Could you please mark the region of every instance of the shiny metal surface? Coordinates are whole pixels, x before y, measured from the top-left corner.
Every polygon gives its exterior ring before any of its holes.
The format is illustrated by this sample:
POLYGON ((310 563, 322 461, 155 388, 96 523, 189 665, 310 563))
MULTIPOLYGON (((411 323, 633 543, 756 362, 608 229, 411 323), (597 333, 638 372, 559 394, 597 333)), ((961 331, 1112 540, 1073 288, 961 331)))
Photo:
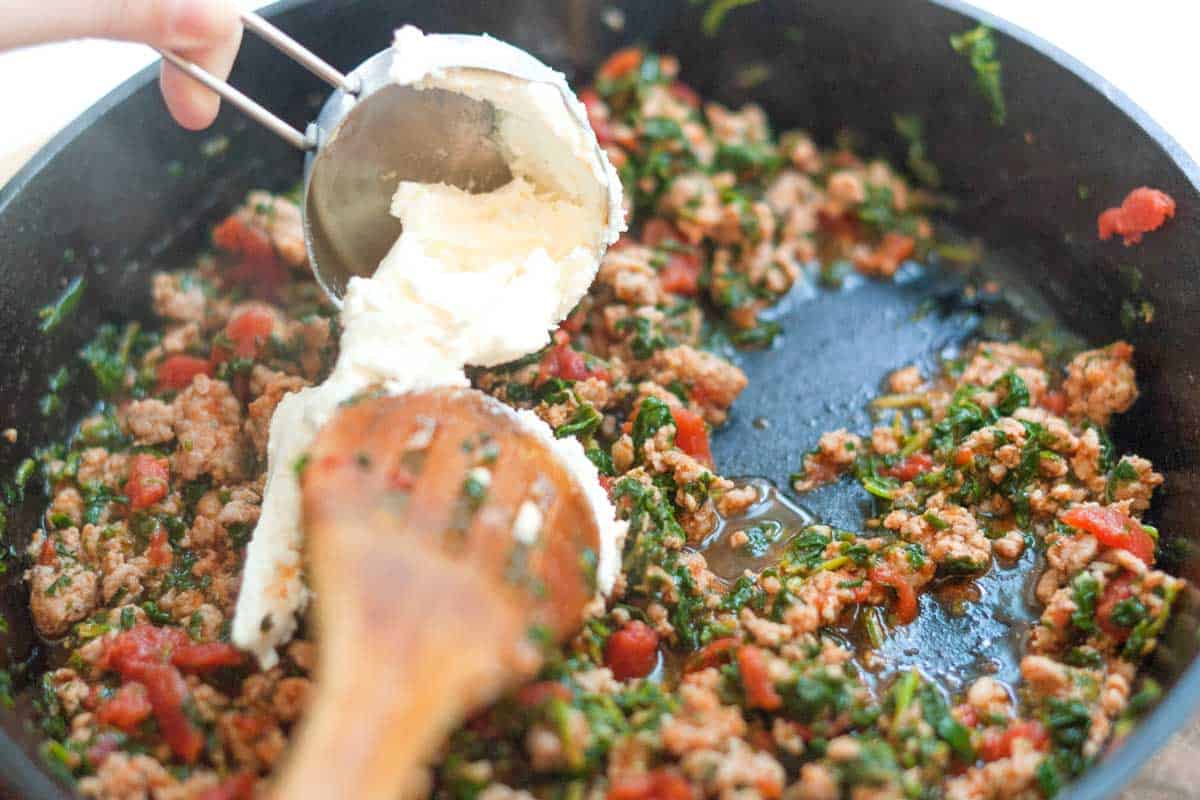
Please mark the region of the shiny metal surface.
POLYGON ((338 303, 352 275, 371 275, 401 233, 402 224, 389 213, 392 196, 401 180, 448 183, 475 192, 491 191, 512 180, 507 161, 492 135, 496 124, 496 111, 490 104, 450 92, 433 89, 421 91, 391 83, 389 73, 394 53, 390 49, 372 57, 351 74, 362 86, 358 98, 340 90, 331 95, 310 131, 318 146, 306 155, 304 204, 305 236, 315 277, 330 296, 338 303))

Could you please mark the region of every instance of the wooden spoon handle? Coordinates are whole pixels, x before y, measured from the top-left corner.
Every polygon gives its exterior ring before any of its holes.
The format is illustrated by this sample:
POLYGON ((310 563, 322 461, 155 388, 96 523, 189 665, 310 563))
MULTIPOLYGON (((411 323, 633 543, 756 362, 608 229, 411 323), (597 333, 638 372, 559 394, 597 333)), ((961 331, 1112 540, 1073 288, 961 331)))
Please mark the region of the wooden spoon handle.
MULTIPOLYGON (((288 800, 328 800, 341 797, 368 800, 424 796, 427 760, 468 711, 495 698, 513 670, 505 656, 522 637, 522 618, 485 583, 452 563, 438 550, 416 544, 413 537, 397 536, 382 545, 345 580, 358 583, 377 604, 338 603, 344 592, 328 592, 317 605, 319 616, 337 624, 323 624, 322 661, 318 676, 321 689, 300 732, 277 795, 288 800), (403 792, 397 796, 397 779, 403 777, 403 792)), ((380 537, 348 529, 344 520, 337 535, 378 543, 380 537)))

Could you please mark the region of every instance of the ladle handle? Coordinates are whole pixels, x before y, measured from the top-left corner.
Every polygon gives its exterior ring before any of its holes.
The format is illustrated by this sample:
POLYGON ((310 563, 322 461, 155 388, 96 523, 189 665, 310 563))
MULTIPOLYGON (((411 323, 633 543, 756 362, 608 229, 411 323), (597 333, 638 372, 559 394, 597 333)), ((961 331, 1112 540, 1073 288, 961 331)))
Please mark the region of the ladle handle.
MULTIPOLYGON (((316 143, 311 137, 293 127, 229 83, 218 78, 194 63, 172 52, 159 49, 163 59, 190 77, 216 93, 252 119, 298 149, 304 151, 312 149, 316 143)), ((275 48, 336 89, 355 95, 358 90, 357 82, 341 73, 258 14, 243 10, 241 17, 244 26, 275 48)))

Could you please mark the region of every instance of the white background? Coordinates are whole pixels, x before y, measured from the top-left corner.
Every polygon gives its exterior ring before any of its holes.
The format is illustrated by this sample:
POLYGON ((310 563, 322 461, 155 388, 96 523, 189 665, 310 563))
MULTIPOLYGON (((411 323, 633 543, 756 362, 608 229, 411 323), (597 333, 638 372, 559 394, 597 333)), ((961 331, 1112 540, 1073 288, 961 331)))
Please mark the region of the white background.
MULTIPOLYGON (((1140 104, 1200 162, 1200 53, 1195 34, 1200 28, 1199 0, 1139 0, 1131 5, 1127 0, 976 0, 975 5, 1012 20, 1049 40, 1101 73, 1140 104)), ((147 47, 84 40, 0 54, 0 181, 18 162, 117 83, 154 59, 147 47)), ((247 6, 262 6, 265 2, 248 0, 247 6)), ((4 1, 0 0, 0 25, 4 1)))

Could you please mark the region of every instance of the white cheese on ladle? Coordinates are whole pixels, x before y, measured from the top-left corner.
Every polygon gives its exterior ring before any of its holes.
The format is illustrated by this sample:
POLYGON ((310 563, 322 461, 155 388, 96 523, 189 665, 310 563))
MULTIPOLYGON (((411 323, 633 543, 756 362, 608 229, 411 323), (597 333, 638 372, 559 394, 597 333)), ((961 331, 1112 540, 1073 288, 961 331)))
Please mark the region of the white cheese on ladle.
MULTIPOLYGON (((290 640, 309 595, 303 581, 298 464, 320 427, 335 413, 339 404, 361 392, 377 389, 395 393, 466 384, 465 366, 494 366, 539 350, 592 284, 605 248, 624 230, 619 181, 586 121, 586 113, 561 74, 547 68, 537 83, 487 70, 488 63, 502 71, 517 58, 528 68, 528 54, 489 37, 438 37, 407 26, 396 33, 393 81, 416 88, 454 91, 494 105, 497 115, 495 137, 506 156, 514 179, 492 192, 474 194, 450 185, 400 182, 390 210, 403 222, 404 231, 371 278, 351 278, 343 302, 341 351, 331 375, 323 384, 285 396, 271 421, 266 485, 261 514, 249 546, 232 631, 234 643, 256 655, 265 669, 277 661, 276 648, 290 640)), ((556 440, 548 426, 531 412, 519 416, 528 429, 548 441, 585 490, 602 534, 596 578, 606 594, 616 578, 624 529, 600 484, 598 473, 575 439, 556 440)))

